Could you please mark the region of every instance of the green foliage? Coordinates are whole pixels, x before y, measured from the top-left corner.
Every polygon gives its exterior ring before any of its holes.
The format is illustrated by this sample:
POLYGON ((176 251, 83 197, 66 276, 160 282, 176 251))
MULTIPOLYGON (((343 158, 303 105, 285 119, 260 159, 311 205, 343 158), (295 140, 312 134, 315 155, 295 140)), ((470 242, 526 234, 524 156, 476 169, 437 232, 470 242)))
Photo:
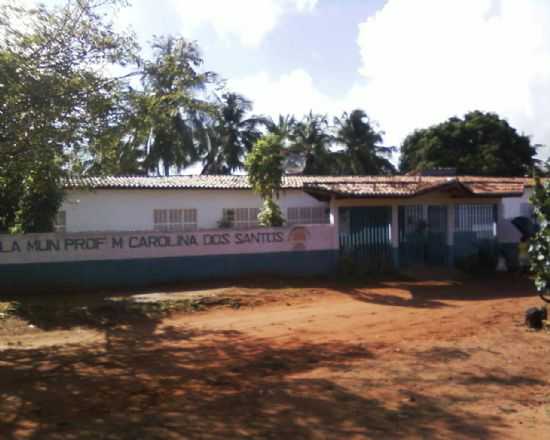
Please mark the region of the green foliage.
POLYGON ((356 109, 349 114, 345 112, 341 117, 334 120, 336 132, 336 142, 344 147, 342 151, 335 153, 337 169, 334 174, 370 175, 389 174, 395 173, 395 168, 388 158, 395 149, 392 147, 381 146, 383 133, 375 130, 366 113, 362 110, 356 109))
POLYGON ((228 215, 228 211, 224 210, 222 217, 217 223, 219 228, 224 229, 229 229, 233 227, 234 225, 234 217, 228 215))
POLYGON ((29 174, 24 177, 21 183, 21 196, 19 200, 15 224, 15 229, 10 232, 18 232, 17 228, 26 232, 48 232, 53 230, 53 221, 63 198, 63 191, 59 185, 58 176, 59 165, 53 164, 52 165, 41 163, 41 166, 33 167, 29 174))
POLYGON ((289 153, 301 156, 304 162, 303 174, 308 175, 320 175, 332 173, 332 161, 330 148, 334 139, 330 132, 330 127, 326 116, 317 114, 310 112, 305 118, 296 124, 290 136, 291 144, 289 148, 289 153))
POLYGON ((138 116, 142 123, 134 127, 134 135, 148 151, 144 166, 150 171, 169 176, 171 170, 179 171, 200 159, 196 130, 201 128, 201 118, 214 113, 215 107, 200 96, 208 86, 217 82, 217 75, 212 72, 200 72, 199 67, 204 63, 196 43, 173 37, 161 37, 153 41, 154 60, 145 62, 143 66, 142 79, 144 90, 140 98, 138 116))
POLYGON ((284 160, 283 151, 280 138, 275 135, 267 135, 258 140, 246 159, 245 165, 248 173, 248 178, 253 190, 263 198, 278 196, 281 186, 283 171, 282 165, 284 160))
POLYGON ((264 199, 262 207, 258 215, 259 225, 267 227, 280 227, 284 225, 285 219, 278 204, 274 201, 273 197, 269 197, 264 199))
POLYGON ((257 141, 252 150, 248 155, 246 159, 245 166, 248 173, 248 178, 253 190, 261 196, 264 201, 262 208, 258 217, 260 224, 264 226, 282 226, 284 223, 284 218, 279 207, 274 200, 278 196, 281 186, 283 174, 283 149, 280 137, 276 135, 273 134, 265 136, 257 141))
POLYGON ((535 277, 535 284, 538 291, 544 294, 550 291, 550 181, 542 182, 537 178, 534 192, 530 200, 533 205, 535 214, 539 224, 540 228, 539 232, 530 240, 529 253, 531 270, 535 277))
POLYGON ((97 66, 125 65, 135 61, 137 46, 132 36, 115 32, 107 16, 124 2, 116 0, 81 0, 50 8, 43 6, 27 9, 9 4, 0 7, 0 201, 0 231, 39 232, 49 230, 62 198, 62 178, 68 173, 80 169, 83 158, 92 156, 93 146, 102 144, 101 135, 116 123, 124 96, 124 81, 120 78, 105 75, 97 66))
POLYGON ((203 145, 204 156, 203 160, 203 174, 227 174, 243 168, 243 159, 252 149, 256 141, 261 137, 259 126, 266 123, 266 119, 256 116, 248 116, 252 108, 252 102, 237 93, 224 93, 218 101, 218 108, 215 116, 204 126, 206 141, 203 145))
POLYGON ((293 116, 280 116, 277 122, 270 120, 267 125, 268 131, 281 137, 286 150, 286 168, 291 172, 300 172, 307 175, 338 175, 351 174, 355 175, 370 174, 376 175, 394 173, 395 169, 389 159, 394 148, 381 146, 383 133, 376 131, 371 121, 363 110, 357 109, 349 113, 344 112, 340 118, 334 118, 334 124, 330 125, 326 116, 311 112, 298 122, 293 116))
POLYGON ((442 123, 426 129, 417 130, 407 137, 402 145, 400 168, 401 172, 418 171, 442 167, 454 167, 459 174, 494 176, 523 176, 529 173, 536 164, 535 156, 536 152, 536 146, 531 145, 530 139, 526 136, 520 134, 503 119, 493 113, 486 113, 475 111, 466 114, 463 118, 454 117, 442 123))
POLYGON ((296 127, 297 123, 296 118, 292 115, 279 115, 277 122, 270 118, 266 119, 265 124, 267 129, 269 133, 277 135, 284 142, 290 139, 296 127))

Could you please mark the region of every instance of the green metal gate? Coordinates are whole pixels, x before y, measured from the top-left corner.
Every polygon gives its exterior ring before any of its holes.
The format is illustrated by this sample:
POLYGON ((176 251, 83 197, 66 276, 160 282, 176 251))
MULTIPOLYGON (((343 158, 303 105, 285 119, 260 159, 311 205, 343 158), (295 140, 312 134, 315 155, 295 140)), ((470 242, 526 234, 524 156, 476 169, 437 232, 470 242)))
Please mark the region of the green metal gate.
POLYGON ((425 239, 424 235, 426 226, 424 218, 424 210, 422 205, 409 205, 407 206, 400 206, 398 212, 399 231, 400 265, 407 266, 417 264, 424 261, 424 255, 425 239))
POLYGON ((496 233, 498 214, 497 205, 493 204, 458 204, 455 209, 455 229, 454 236, 455 258, 459 259, 479 254, 480 251, 496 255, 497 251, 497 237, 496 233))
POLYGON ((443 205, 408 205, 399 207, 398 217, 399 225, 400 263, 404 266, 419 265, 439 265, 446 264, 448 255, 447 244, 447 206, 443 205))
POLYGON ((427 212, 428 216, 427 241, 425 260, 426 264, 433 265, 443 265, 447 263, 448 256, 447 239, 447 231, 448 223, 447 215, 448 211, 447 206, 441 205, 430 205, 427 212))
POLYGON ((393 266, 393 260, 391 242, 391 207, 358 207, 356 208, 340 208, 341 230, 340 237, 340 251, 341 255, 350 257, 367 272, 389 271, 393 266))

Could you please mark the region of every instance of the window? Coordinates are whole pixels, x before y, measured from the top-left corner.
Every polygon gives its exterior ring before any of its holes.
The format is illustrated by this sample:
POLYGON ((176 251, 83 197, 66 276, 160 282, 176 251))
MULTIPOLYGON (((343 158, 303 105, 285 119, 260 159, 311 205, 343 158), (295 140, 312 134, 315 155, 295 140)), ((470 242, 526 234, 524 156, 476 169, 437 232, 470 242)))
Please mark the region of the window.
POLYGON ((224 227, 234 227, 239 229, 254 228, 259 226, 258 220, 259 208, 223 208, 223 224, 227 226, 224 227))
POLYGON ((287 213, 287 220, 289 225, 296 224, 327 224, 330 222, 329 218, 330 210, 325 207, 294 207, 292 208, 288 208, 287 213))
POLYGON ((64 211, 59 211, 56 215, 56 216, 54 220, 54 232, 66 232, 66 212, 64 211))
POLYGON ((172 231, 193 231, 197 229, 197 209, 155 209, 153 214, 154 226, 155 231, 171 232, 172 231))
POLYGON ((474 233, 478 239, 494 238, 496 235, 496 205, 488 204, 463 204, 461 205, 457 205, 455 211, 455 230, 458 232, 469 232, 474 233))

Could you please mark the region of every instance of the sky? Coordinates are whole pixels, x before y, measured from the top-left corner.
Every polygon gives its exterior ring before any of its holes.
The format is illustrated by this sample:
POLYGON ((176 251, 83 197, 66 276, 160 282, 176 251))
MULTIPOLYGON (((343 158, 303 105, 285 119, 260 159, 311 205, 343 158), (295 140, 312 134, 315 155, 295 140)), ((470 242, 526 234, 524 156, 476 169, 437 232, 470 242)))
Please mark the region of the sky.
MULTIPOLYGON (((538 144, 550 145, 550 1, 546 0, 156 0, 132 0, 132 6, 123 10, 114 19, 121 28, 132 27, 144 45, 155 35, 169 34, 180 35, 197 41, 202 50, 206 69, 213 70, 226 79, 228 89, 241 93, 254 102, 254 112, 274 116, 290 113, 300 116, 312 110, 332 116, 361 107, 385 134, 385 144, 399 146, 407 134, 471 110, 494 111, 538 144)), ((541 149, 541 157, 548 157, 550 148, 541 149)), ((45 0, 50 3, 60 0, 45 0)))

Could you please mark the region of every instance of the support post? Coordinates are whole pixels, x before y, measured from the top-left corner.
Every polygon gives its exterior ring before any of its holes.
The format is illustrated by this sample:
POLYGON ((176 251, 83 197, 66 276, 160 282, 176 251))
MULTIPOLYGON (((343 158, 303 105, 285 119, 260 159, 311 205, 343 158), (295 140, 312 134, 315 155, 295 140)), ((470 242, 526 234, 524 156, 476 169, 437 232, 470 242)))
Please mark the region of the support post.
POLYGON ((393 204, 391 208, 392 208, 390 235, 392 248, 392 256, 394 267, 397 271, 400 265, 399 260, 399 232, 398 205, 393 204))
POLYGON ((332 196, 329 203, 329 217, 330 223, 334 228, 334 232, 335 248, 339 250, 340 244, 340 240, 339 209, 336 200, 334 196, 332 196))
POLYGON ((447 252, 448 256, 447 258, 447 262, 450 267, 454 266, 454 243, 455 221, 455 204, 448 204, 447 225, 447 252))

